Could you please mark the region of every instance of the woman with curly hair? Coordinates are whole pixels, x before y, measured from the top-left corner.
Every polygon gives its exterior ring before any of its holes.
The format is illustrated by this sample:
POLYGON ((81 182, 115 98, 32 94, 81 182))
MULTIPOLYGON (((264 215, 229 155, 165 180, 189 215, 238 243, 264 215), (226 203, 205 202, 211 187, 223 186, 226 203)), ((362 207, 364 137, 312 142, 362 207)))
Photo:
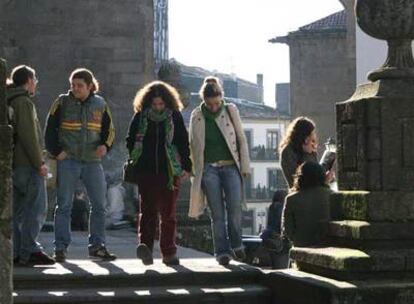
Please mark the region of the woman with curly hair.
POLYGON ((306 247, 320 245, 323 241, 323 224, 329 221, 330 217, 329 198, 332 192, 327 183, 328 178, 322 166, 315 162, 306 162, 298 168, 294 183, 293 192, 288 195, 286 199, 283 214, 282 226, 283 234, 286 235, 295 247, 306 247))
POLYGON ((133 161, 138 174, 138 183, 141 200, 141 207, 138 231, 139 244, 137 248, 137 257, 142 260, 145 265, 149 265, 153 263, 152 253, 158 213, 160 213, 160 246, 164 264, 170 265, 179 265, 179 260, 176 254, 176 204, 180 187, 180 179, 188 176, 192 169, 189 147, 188 134, 180 111, 183 107, 176 89, 166 83, 160 81, 156 81, 148 84, 137 93, 133 104, 135 112, 131 122, 126 140, 130 157, 133 161))
POLYGON ((281 161, 281 165, 284 176, 288 184, 289 188, 293 188, 294 176, 298 167, 306 161, 310 161, 317 162, 317 141, 316 128, 314 122, 308 118, 304 117, 298 117, 288 125, 287 133, 280 146, 281 161))

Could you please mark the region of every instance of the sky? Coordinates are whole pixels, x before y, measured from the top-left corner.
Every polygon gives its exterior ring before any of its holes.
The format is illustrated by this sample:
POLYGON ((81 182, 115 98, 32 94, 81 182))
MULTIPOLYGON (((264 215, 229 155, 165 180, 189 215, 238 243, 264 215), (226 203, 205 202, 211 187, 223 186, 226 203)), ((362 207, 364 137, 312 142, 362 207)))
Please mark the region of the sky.
POLYGON ((283 36, 291 31, 295 31, 300 27, 343 9, 339 0, 196 0, 169 0, 169 56, 187 65, 199 66, 211 70, 215 70, 226 73, 234 73, 243 78, 256 83, 256 73, 264 73, 265 97, 265 104, 275 107, 275 83, 289 82, 289 50, 287 45, 281 44, 272 44, 267 41, 275 36, 283 36))

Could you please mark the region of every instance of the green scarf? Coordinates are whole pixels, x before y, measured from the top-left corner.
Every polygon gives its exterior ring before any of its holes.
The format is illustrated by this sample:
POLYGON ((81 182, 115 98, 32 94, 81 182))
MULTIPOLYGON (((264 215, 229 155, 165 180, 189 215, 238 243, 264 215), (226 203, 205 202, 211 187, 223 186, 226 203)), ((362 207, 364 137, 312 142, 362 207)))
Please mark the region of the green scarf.
POLYGON ((215 120, 223 111, 225 106, 223 101, 222 103, 219 110, 218 111, 214 113, 209 110, 205 103, 202 103, 201 107, 202 111, 203 114, 205 118, 211 120, 215 120))
POLYGON ((165 128, 166 139, 165 137, 165 148, 167 157, 168 177, 168 189, 174 190, 174 177, 181 176, 182 172, 182 168, 179 159, 179 157, 176 146, 172 144, 174 136, 174 125, 172 116, 173 112, 168 109, 162 112, 157 112, 151 109, 146 109, 141 113, 141 117, 136 138, 138 139, 135 143, 134 148, 131 154, 131 158, 135 164, 137 164, 142 154, 143 148, 143 140, 145 136, 148 129, 148 121, 150 120, 159 123, 163 123, 163 127, 165 128))

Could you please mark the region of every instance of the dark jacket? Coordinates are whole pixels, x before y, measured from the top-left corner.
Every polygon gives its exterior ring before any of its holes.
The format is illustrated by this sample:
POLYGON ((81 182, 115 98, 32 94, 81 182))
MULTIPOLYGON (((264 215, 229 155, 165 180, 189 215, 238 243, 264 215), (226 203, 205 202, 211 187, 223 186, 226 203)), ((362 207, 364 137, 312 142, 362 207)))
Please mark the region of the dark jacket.
POLYGON ((96 154, 96 150, 99 145, 106 145, 108 152, 114 143, 115 131, 110 110, 104 99, 98 95, 92 94, 83 102, 75 98, 71 92, 67 94, 61 95, 54 103, 51 108, 48 115, 45 134, 46 147, 49 153, 53 156, 58 156, 63 150, 67 153, 68 157, 79 161, 101 161, 96 154))
POLYGON ((329 200, 332 190, 327 186, 322 187, 318 187, 295 192, 287 196, 283 212, 282 226, 283 234, 287 236, 294 246, 299 247, 306 247, 320 244, 323 239, 323 223, 329 222, 330 216, 329 200))
POLYGON ((288 184, 289 188, 292 188, 294 183, 294 176, 296 173, 298 167, 306 161, 310 161, 317 162, 317 153, 308 154, 310 153, 303 153, 301 154, 296 152, 290 144, 282 149, 281 154, 281 165, 284 176, 288 184))
POLYGON ((43 155, 43 139, 42 132, 35 105, 29 94, 24 88, 9 86, 7 89, 7 98, 10 105, 13 110, 13 115, 11 123, 14 128, 14 133, 15 141, 13 161, 14 167, 19 166, 30 166, 38 170, 44 162, 43 155))
MULTIPOLYGON (((165 146, 165 130, 162 124, 148 120, 148 128, 143 141, 143 151, 136 168, 141 172, 149 174, 167 174, 167 158, 165 146)), ((174 126, 174 134, 172 144, 176 146, 178 152, 181 159, 181 165, 182 169, 190 173, 192 169, 192 164, 189 155, 190 155, 188 133, 182 116, 180 112, 174 111, 172 115, 174 126)), ((130 124, 128 134, 126 138, 126 145, 130 155, 134 148, 136 136, 138 132, 141 115, 141 113, 136 113, 133 117, 130 124)))

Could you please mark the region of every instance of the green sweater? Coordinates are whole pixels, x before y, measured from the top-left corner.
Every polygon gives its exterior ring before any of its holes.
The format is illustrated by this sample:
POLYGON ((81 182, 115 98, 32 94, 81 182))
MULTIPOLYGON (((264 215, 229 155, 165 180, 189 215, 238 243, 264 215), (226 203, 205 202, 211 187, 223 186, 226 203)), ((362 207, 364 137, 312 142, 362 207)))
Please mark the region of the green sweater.
POLYGON ((30 166, 38 170, 43 163, 43 136, 35 105, 28 92, 21 87, 16 87, 10 86, 7 90, 7 97, 14 112, 12 124, 14 128, 15 136, 14 159, 13 163, 15 167, 18 166, 30 166))
POLYGON ((208 110, 204 104, 202 106, 202 111, 205 118, 205 140, 204 159, 205 163, 213 163, 218 161, 229 160, 233 160, 233 158, 226 141, 221 132, 215 120, 222 112, 224 109, 224 105, 217 113, 213 113, 208 110))

